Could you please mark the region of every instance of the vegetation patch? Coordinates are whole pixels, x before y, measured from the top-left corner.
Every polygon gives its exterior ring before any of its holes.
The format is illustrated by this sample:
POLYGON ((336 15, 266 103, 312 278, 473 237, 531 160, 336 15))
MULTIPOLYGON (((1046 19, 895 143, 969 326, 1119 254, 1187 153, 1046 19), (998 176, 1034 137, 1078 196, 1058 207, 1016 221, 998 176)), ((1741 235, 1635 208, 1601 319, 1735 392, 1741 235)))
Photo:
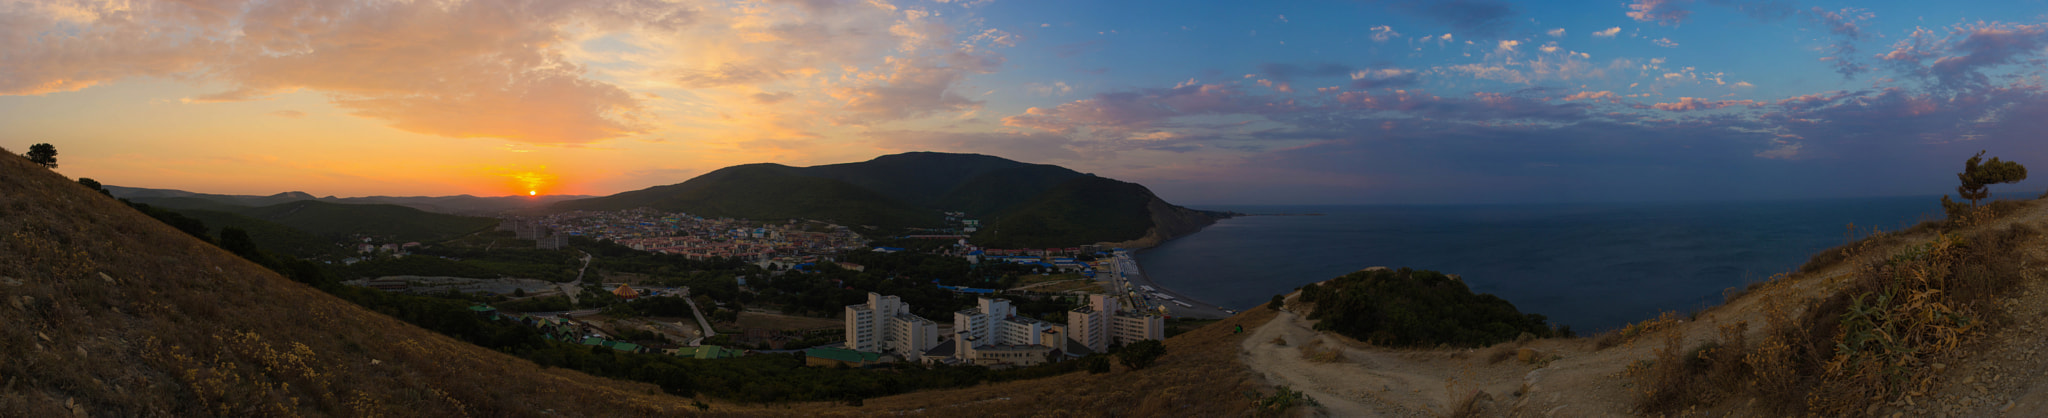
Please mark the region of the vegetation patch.
POLYGON ((1324 284, 1304 286, 1297 302, 1314 305, 1308 319, 1321 320, 1315 327, 1381 346, 1410 347, 1428 347, 1444 344, 1465 347, 1480 347, 1512 340, 1525 332, 1540 338, 1562 335, 1569 330, 1549 328, 1543 315, 1522 313, 1509 302, 1491 294, 1475 294, 1461 281, 1435 271, 1403 269, 1359 271, 1332 280, 1324 284))

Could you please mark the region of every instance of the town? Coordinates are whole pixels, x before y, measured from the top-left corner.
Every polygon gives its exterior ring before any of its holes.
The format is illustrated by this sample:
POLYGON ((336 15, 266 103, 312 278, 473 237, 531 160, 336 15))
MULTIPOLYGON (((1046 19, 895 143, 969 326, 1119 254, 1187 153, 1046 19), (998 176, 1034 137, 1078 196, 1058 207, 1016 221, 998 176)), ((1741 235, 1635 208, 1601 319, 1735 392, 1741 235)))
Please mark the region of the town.
MULTIPOLYGON (((961 232, 972 232, 977 223, 958 212, 946 213, 954 228, 915 231, 905 236, 871 240, 843 226, 808 220, 769 222, 707 218, 641 209, 620 211, 575 211, 534 218, 506 218, 497 233, 532 243, 529 250, 501 248, 502 240, 491 240, 490 251, 574 251, 586 258, 563 258, 580 266, 573 275, 546 280, 509 276, 489 278, 388 275, 352 279, 344 283, 391 292, 457 298, 473 303, 468 310, 481 319, 529 329, 547 340, 630 353, 713 360, 760 354, 800 354, 810 366, 885 367, 892 364, 1016 368, 1081 359, 1142 341, 1167 338, 1173 303, 1190 313, 1192 306, 1128 278, 1142 275, 1126 251, 1089 246, 1022 249, 982 248, 968 244, 961 232), (640 257, 721 264, 680 280, 664 273, 613 267, 607 262, 640 257), (628 253, 594 256, 582 248, 605 245, 628 253), (861 303, 829 305, 839 300, 861 303)), ((406 248, 461 263, 486 263, 479 254, 417 245, 406 248)))

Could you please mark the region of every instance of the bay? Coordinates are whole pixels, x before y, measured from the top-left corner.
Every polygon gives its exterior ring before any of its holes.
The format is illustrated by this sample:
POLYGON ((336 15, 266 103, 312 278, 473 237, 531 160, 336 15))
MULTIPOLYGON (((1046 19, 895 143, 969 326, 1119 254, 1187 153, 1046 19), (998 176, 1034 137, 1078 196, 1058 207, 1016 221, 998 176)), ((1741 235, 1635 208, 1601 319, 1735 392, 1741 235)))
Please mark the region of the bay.
POLYGON ((1316 214, 1320 216, 1248 216, 1222 220, 1202 231, 1136 254, 1150 278, 1183 294, 1224 307, 1246 309, 1297 287, 1372 266, 1424 269, 1460 275, 1474 291, 1502 296, 1526 313, 1538 313, 1583 333, 1613 328, 1670 311, 1695 311, 1722 302, 1724 290, 1795 270, 1813 254, 1877 230, 1897 230, 1940 217, 1939 196, 1692 203, 1528 205, 1366 206, 1202 206, 1197 208, 1256 214, 1316 214))

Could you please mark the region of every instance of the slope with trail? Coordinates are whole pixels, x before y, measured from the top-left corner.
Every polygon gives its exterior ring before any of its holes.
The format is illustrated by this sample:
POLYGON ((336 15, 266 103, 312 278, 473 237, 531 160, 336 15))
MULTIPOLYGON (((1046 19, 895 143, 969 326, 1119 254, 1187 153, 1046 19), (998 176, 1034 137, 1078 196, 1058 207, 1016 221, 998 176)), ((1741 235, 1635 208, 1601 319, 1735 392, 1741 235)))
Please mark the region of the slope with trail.
MULTIPOLYGON (((1333 416, 1506 416, 1573 417, 1636 416, 1637 389, 1630 376, 1630 365, 1658 358, 1656 351, 1674 338, 1678 347, 1691 348, 1722 336, 1723 330, 1744 323, 1751 342, 1761 338, 1769 312, 1784 312, 1797 319, 1813 301, 1844 291, 1857 268, 1897 252, 1897 245, 1863 248, 1831 267, 1770 282, 1721 305, 1611 347, 1600 348, 1594 338, 1533 340, 1476 349, 1396 349, 1377 347, 1313 328, 1314 323, 1293 312, 1281 312, 1241 342, 1243 362, 1271 384, 1297 387, 1324 404, 1317 413, 1333 416), (1518 357, 1525 348, 1532 357, 1518 357)), ((2048 282, 2037 266, 2010 280, 2010 287, 1997 301, 1993 315, 2012 320, 1976 336, 1957 354, 1925 360, 1934 371, 1925 390, 1864 410, 1867 416, 2048 416, 2048 282)), ((2017 223, 2048 230, 2048 205, 2031 202, 2014 214, 1950 233, 1973 234, 2005 229, 2017 223)), ((1734 397, 1687 411, 1686 415, 1721 416, 1775 416, 1750 397, 1734 397)), ((2037 236, 2022 244, 2024 261, 2034 266, 2048 257, 2048 238, 2037 236)), ((1922 230, 1893 241, 1909 244, 1932 240, 1933 234, 1922 230)), ((1297 293, 1288 296, 1291 310, 1297 293)))

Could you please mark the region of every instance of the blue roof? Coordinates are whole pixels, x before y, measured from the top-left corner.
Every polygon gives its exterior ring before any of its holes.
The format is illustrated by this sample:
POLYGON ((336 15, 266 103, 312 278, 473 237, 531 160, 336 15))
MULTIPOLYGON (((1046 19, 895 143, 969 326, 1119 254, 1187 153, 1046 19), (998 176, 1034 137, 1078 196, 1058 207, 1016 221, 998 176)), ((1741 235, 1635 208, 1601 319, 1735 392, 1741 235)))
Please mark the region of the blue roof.
POLYGON ((997 292, 995 289, 985 289, 966 287, 962 287, 938 285, 939 288, 961 293, 984 294, 993 294, 997 292))
POLYGON ((880 250, 894 252, 905 251, 905 248, 893 247, 876 247, 880 250))

